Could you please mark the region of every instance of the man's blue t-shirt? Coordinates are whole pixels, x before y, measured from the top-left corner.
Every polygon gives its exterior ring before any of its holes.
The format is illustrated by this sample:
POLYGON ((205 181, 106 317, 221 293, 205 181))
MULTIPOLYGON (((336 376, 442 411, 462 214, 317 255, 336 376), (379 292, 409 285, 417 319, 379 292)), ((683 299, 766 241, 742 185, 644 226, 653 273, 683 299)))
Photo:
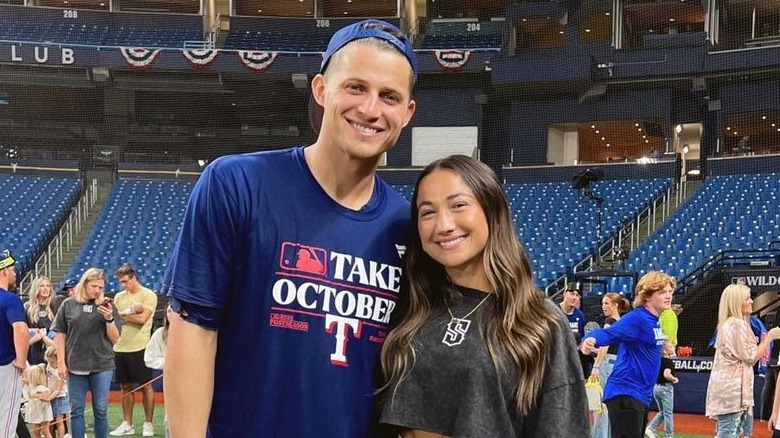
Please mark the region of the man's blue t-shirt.
POLYGON ((571 314, 565 314, 569 323, 569 326, 573 333, 578 344, 583 338, 584 334, 585 320, 585 316, 583 312, 579 309, 574 307, 571 314))
POLYGON ((400 285, 402 260, 409 223, 409 204, 377 176, 372 200, 358 212, 343 207, 330 198, 313 177, 305 161, 303 148, 223 157, 208 166, 194 188, 163 285, 174 308, 188 320, 218 331, 214 394, 208 433, 213 437, 304 437, 363 438, 371 435, 374 423, 377 361, 400 285))
POLYGON ((613 371, 608 380, 605 388, 603 397, 605 401, 621 395, 633 397, 648 406, 652 403, 653 391, 661 361, 661 354, 666 336, 660 328, 658 316, 654 315, 645 308, 641 307, 628 313, 615 323, 605 329, 597 329, 587 335, 596 339, 596 347, 607 345, 620 344, 613 371))
POLYGON ((21 299, 16 295, 10 292, 0 288, 0 366, 6 365, 12 362, 16 359, 16 352, 14 342, 13 324, 17 322, 26 322, 26 316, 21 299))

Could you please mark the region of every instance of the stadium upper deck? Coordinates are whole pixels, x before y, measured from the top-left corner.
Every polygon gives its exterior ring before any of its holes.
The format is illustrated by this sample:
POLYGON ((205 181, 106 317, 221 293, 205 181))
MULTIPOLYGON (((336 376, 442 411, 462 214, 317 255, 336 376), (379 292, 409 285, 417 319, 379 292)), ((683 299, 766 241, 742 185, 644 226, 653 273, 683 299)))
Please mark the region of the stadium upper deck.
MULTIPOLYGON (((60 154, 51 143, 110 145, 133 159, 142 159, 146 151, 164 150, 170 153, 151 159, 167 161, 209 159, 222 153, 227 143, 234 152, 312 141, 305 114, 308 80, 318 69, 323 44, 334 30, 365 15, 389 16, 412 34, 419 49, 422 73, 414 95, 420 104, 411 129, 473 128, 474 136, 444 135, 441 142, 468 139, 493 166, 634 160, 653 151, 686 153, 690 159, 736 154, 742 134, 750 132, 750 153, 777 152, 778 93, 780 74, 780 13, 770 0, 657 2, 628 0, 616 3, 597 1, 466 2, 372 2, 372 7, 328 1, 282 2, 197 2, 188 9, 175 0, 158 6, 154 14, 145 2, 111 2, 107 13, 97 0, 29 2, 38 6, 0 6, 0 90, 7 142, 19 146, 19 154, 60 154), (33 100, 54 92, 60 111, 49 111, 33 100), (136 36, 118 37, 120 29, 137 29, 136 36), (82 129, 61 129, 77 122, 82 129)), ((414 165, 415 137, 409 131, 387 158, 389 166, 414 165)), ((96 157, 100 148, 85 153, 96 157)))

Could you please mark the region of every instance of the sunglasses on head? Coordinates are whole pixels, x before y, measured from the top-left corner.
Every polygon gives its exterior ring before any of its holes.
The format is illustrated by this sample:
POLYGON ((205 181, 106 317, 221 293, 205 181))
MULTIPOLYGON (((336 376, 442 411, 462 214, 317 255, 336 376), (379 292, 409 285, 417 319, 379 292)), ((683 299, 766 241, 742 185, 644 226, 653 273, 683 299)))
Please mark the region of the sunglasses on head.
POLYGON ((5 250, 0 251, 0 269, 3 269, 14 265, 15 264, 15 260, 12 255, 10 251, 10 250, 7 249, 5 250))

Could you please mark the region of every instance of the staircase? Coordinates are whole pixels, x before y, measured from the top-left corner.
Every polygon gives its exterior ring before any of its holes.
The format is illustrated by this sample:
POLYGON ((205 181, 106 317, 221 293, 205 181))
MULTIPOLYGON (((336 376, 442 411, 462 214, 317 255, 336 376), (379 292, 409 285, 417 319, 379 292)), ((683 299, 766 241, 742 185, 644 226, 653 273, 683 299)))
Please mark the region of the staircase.
POLYGON ((80 230, 74 234, 71 242, 70 247, 64 247, 62 253, 62 258, 60 263, 53 263, 51 267, 50 276, 53 285, 60 282, 66 274, 93 227, 109 196, 112 188, 112 184, 107 182, 100 182, 97 184, 96 197, 96 201, 91 210, 89 210, 81 225, 80 230))
POLYGON ((671 216, 691 197, 702 184, 701 180, 689 181, 681 184, 679 189, 674 197, 656 209, 655 214, 647 217, 646 222, 640 224, 635 235, 632 240, 632 250, 639 246, 651 235, 659 228, 663 225, 664 221, 671 216))

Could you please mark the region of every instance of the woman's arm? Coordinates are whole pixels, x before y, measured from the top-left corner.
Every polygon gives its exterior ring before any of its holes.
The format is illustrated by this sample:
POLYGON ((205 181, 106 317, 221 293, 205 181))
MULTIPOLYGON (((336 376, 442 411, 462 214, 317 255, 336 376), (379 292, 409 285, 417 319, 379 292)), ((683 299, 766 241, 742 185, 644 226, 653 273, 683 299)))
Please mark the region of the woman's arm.
POLYGON ((163 370, 165 359, 164 354, 165 354, 162 336, 162 328, 161 328, 154 332, 144 353, 144 359, 146 366, 152 369, 163 370))
POLYGON ((595 358, 591 373, 591 377, 598 378, 600 366, 604 359, 606 355, 609 348, 608 346, 604 346, 599 348, 596 358, 595 358))
POLYGON ((55 338, 55 344, 57 352, 58 362, 58 372, 59 376, 63 379, 67 378, 68 370, 66 364, 66 337, 65 333, 58 332, 55 338))
POLYGON ((60 394, 64 385, 64 382, 62 378, 58 376, 57 380, 55 383, 53 388, 49 394, 46 400, 50 402, 60 394))
POLYGON ((768 348, 770 342, 776 340, 780 338, 780 327, 775 327, 768 331, 767 333, 758 345, 755 357, 754 356, 753 363, 754 363, 764 356, 768 348))
MULTIPOLYGON (((780 408, 780 384, 776 384, 772 406, 771 415, 768 421, 767 426, 770 431, 774 430, 778 417, 778 408, 780 408)), ((771 369, 770 372, 774 372, 771 369)))
POLYGON ((114 308, 112 304, 108 303, 107 305, 101 305, 97 306, 98 312, 102 315, 105 320, 106 326, 106 334, 108 338, 112 345, 118 341, 120 334, 115 317, 114 308))
POLYGON ((665 368, 663 374, 664 378, 668 381, 672 382, 673 383, 678 383, 679 379, 672 374, 672 370, 668 368, 665 368))
MULTIPOLYGON (((604 360, 609 348, 608 346, 598 348, 598 352, 593 364, 591 375, 593 377, 598 378, 600 366, 603 361, 604 360)), ((605 323, 603 328, 608 328, 612 324, 605 323)))

